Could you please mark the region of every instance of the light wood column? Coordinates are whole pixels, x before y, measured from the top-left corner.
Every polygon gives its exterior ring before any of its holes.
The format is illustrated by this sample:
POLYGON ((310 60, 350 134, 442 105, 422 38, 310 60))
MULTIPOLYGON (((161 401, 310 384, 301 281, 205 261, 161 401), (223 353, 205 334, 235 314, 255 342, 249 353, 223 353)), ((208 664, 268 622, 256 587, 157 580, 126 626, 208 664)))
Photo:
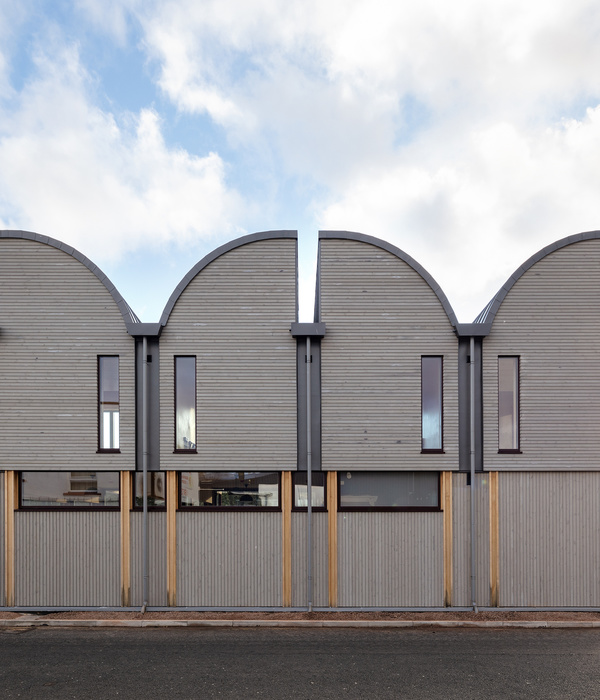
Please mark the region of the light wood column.
POLYGON ((120 508, 121 530, 121 603, 123 607, 129 607, 131 604, 131 549, 130 526, 131 490, 131 480, 132 474, 128 471, 122 471, 120 474, 120 508))
POLYGON ((338 544, 337 521, 338 498, 337 489, 337 472, 327 472, 327 498, 328 520, 328 594, 330 607, 337 607, 338 601, 338 544))
POLYGON ((177 559, 177 548, 176 515, 178 502, 177 479, 177 472, 173 471, 166 472, 167 480, 167 598, 168 606, 176 607, 177 579, 176 573, 177 559))
POLYGON ((489 472, 489 533, 490 541, 489 545, 490 549, 490 605, 493 607, 499 607, 499 487, 498 472, 489 472))
POLYGON ((14 513, 18 503, 18 474, 14 471, 5 471, 5 482, 4 487, 5 497, 4 501, 5 555, 5 605, 12 608, 15 604, 15 544, 14 513))
POLYGON ((288 471, 282 473, 282 516, 283 520, 282 535, 282 599, 283 607, 291 607, 292 601, 292 540, 291 523, 292 501, 292 473, 288 471))
POLYGON ((441 504, 443 511, 443 568, 444 590, 444 606, 449 607, 452 605, 453 586, 453 553, 452 502, 452 482, 453 476, 452 472, 442 472, 441 477, 441 504))

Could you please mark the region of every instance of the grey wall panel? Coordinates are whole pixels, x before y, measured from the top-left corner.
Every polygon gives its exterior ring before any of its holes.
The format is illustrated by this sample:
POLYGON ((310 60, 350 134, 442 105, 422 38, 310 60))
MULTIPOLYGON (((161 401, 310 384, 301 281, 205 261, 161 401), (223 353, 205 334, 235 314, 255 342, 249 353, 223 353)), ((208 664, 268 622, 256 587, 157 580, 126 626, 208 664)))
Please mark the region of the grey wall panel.
MULTIPOLYGON (((472 604, 471 585, 470 505, 471 489, 467 484, 467 474, 454 474, 453 480, 453 606, 468 606, 472 604)), ((476 474, 476 507, 475 511, 476 527, 476 604, 487 607, 490 603, 489 529, 489 494, 487 474, 476 474)))
POLYGON ((338 514, 339 606, 409 607, 438 606, 443 605, 443 514, 402 512, 392 513, 365 513, 350 512, 338 514))
MULTIPOLYGON (((149 568, 149 604, 153 606, 167 606, 167 575, 166 556, 167 552, 166 533, 166 512, 148 512, 149 568)), ((131 512, 131 605, 141 606, 143 602, 143 512, 131 512)))
POLYGON ((249 243, 225 253, 199 272, 184 290, 174 306, 160 340, 161 412, 161 468, 166 469, 207 470, 295 470, 297 462, 296 408, 296 342, 290 334, 290 324, 296 317, 296 241, 292 239, 272 239, 249 243), (175 355, 195 355, 197 375, 197 436, 198 454, 174 454, 174 359, 175 355))
POLYGON ((0 303, 2 307, 2 336, 0 344, 0 413, 3 429, 0 433, 0 458, 4 468, 18 470, 124 470, 134 468, 134 341, 128 334, 120 311, 109 291, 91 271, 70 255, 56 248, 31 240, 1 238, 0 243, 0 303), (120 355, 120 454, 98 454, 98 355, 120 355))
POLYGON ((327 324, 327 334, 321 344, 322 369, 322 465, 325 470, 371 469, 376 470, 458 470, 458 343, 447 315, 439 299, 424 278, 405 262, 386 250, 361 241, 326 239, 320 241, 320 295, 321 320, 327 324), (445 454, 421 454, 421 359, 423 355, 443 355, 443 441, 445 454))
POLYGON ((501 473, 499 481, 500 536, 500 577, 499 594, 501 606, 600 606, 600 473, 501 473))
POLYGON ((5 520, 5 505, 4 501, 5 495, 5 473, 0 470, 0 605, 5 605, 5 542, 4 538, 5 534, 4 526, 5 520))
POLYGON ((600 470, 600 433, 597 428, 600 415, 600 375, 595 369, 600 339, 600 310, 594 302, 600 294, 600 239, 593 239, 571 244, 544 257, 521 276, 507 294, 495 318, 490 335, 483 343, 484 362, 485 470, 600 470), (518 355, 521 359, 521 454, 498 454, 498 380, 497 359, 499 355, 518 355))
POLYGON ((252 513, 234 512, 207 513, 189 512, 177 514, 177 604, 181 606, 240 606, 282 606, 282 513, 256 512, 252 513))
MULTIPOLYGON (((326 513, 313 513, 312 531, 313 573, 313 605, 325 607, 329 605, 328 596, 328 522, 326 513)), ((306 535, 307 517, 306 513, 294 512, 292 516, 292 606, 307 606, 307 539, 306 535)))
POLYGON ((20 606, 120 606, 120 513, 48 512, 15 512, 15 604, 20 606))

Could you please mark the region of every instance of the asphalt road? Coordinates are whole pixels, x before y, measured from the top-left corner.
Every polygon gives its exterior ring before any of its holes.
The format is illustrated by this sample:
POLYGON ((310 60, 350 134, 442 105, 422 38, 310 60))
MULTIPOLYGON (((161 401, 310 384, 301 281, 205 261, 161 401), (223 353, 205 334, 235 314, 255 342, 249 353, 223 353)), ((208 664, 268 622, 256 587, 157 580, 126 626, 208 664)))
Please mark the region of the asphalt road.
POLYGON ((170 629, 62 629, 8 630, 0 632, 0 698, 121 698, 298 698, 462 698, 600 698, 600 630, 459 630, 253 629, 170 629))

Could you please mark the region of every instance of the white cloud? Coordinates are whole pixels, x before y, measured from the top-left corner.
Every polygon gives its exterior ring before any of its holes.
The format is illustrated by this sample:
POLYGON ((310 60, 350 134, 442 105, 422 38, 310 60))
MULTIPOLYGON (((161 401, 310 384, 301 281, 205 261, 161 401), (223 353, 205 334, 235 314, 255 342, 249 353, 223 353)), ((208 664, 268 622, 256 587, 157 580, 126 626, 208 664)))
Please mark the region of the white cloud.
POLYGON ((1 227, 39 231, 70 243, 97 261, 115 259, 123 253, 144 246, 173 242, 189 246, 200 239, 237 233, 242 199, 226 185, 224 164, 217 153, 198 158, 180 149, 169 149, 163 140, 159 117, 150 108, 121 119, 102 111, 91 103, 87 98, 88 77, 80 64, 76 49, 65 48, 51 58, 46 54, 38 55, 38 75, 20 94, 17 107, 0 114, 0 194, 1 227))

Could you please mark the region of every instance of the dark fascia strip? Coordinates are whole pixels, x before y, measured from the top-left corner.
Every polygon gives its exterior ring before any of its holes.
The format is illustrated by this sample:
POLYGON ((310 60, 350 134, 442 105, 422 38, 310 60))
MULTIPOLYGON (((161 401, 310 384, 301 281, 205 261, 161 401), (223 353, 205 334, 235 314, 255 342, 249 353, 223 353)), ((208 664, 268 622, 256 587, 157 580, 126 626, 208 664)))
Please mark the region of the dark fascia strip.
POLYGON ((600 238, 600 231, 595 231, 583 232, 566 237, 546 246, 532 256, 515 270, 497 293, 477 317, 475 323, 485 321, 485 325, 492 325, 499 308, 510 290, 519 279, 534 265, 548 255, 572 244, 587 240, 591 240, 600 238))
POLYGON ((0 230, 0 239, 22 239, 29 240, 54 247, 69 255, 82 264, 99 279, 113 298, 120 311, 128 331, 130 326, 137 324, 140 320, 118 291, 114 285, 98 266, 73 247, 53 238, 32 232, 16 230, 0 230))
POLYGON ((415 270, 431 288, 438 298, 451 324, 455 329, 458 324, 456 316, 445 294, 438 283, 434 279, 419 263, 406 253, 392 244, 372 236, 360 233, 344 231, 319 231, 319 239, 341 239, 357 241, 367 243, 380 248, 396 256, 415 270))
POLYGON ((134 337, 156 337, 160 336, 163 327, 158 323, 148 323, 140 322, 138 323, 129 323, 127 327, 129 334, 134 337))
POLYGON ((457 336, 462 337, 484 337, 490 334, 491 328, 491 323, 480 323, 460 324, 460 323, 455 326, 457 336))
POLYGON ((250 243, 274 239, 290 239, 297 240, 297 231, 289 230, 283 230, 279 231, 271 231, 254 233, 239 238, 229 242, 217 248, 203 258, 188 272, 177 286, 169 299, 161 316, 159 323, 162 326, 166 326, 169 316, 181 294, 195 277, 207 266, 221 256, 237 248, 250 243))
POLYGON ((323 338, 326 333, 326 324, 322 322, 316 323, 302 323, 292 322, 290 329, 292 337, 314 337, 323 338))

